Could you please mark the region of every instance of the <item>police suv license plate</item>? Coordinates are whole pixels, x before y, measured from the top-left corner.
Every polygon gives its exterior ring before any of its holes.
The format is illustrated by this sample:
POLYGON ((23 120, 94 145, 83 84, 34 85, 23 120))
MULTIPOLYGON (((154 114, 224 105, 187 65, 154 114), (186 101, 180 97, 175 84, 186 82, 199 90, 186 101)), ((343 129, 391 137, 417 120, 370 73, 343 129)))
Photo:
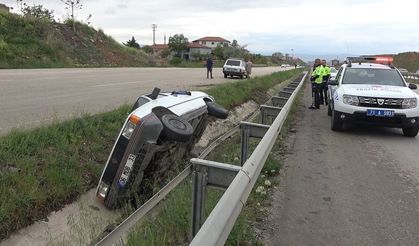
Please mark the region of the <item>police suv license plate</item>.
POLYGON ((125 165, 122 173, 119 179, 119 183, 118 181, 120 187, 124 187, 126 184, 128 180, 130 174, 132 170, 132 167, 135 161, 136 157, 136 155, 130 154, 128 157, 127 161, 125 165))
POLYGON ((367 116, 385 117, 394 117, 395 112, 393 111, 395 110, 387 110, 371 109, 367 109, 367 116))

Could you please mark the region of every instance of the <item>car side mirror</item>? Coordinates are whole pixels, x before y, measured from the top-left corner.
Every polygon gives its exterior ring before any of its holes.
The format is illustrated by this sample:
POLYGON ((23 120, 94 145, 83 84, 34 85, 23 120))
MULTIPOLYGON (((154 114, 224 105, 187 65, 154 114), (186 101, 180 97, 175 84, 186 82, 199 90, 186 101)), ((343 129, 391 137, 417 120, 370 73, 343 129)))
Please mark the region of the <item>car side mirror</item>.
POLYGON ((408 87, 413 90, 416 90, 417 89, 417 85, 412 83, 410 83, 408 87))
POLYGON ((337 80, 333 79, 331 79, 328 81, 328 85, 337 86, 339 85, 337 84, 339 84, 337 80))

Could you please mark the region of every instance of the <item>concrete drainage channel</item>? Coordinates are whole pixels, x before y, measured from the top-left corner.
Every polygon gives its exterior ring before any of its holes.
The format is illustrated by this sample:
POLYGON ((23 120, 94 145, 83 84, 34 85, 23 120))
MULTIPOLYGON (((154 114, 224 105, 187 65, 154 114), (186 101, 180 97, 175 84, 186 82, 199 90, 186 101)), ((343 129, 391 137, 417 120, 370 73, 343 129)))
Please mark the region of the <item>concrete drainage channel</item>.
MULTIPOLYGON (((290 83, 271 99, 272 106, 262 105, 260 109, 262 124, 247 122, 240 122, 241 146, 241 167, 227 164, 203 160, 217 145, 237 132, 237 127, 224 134, 207 147, 198 158, 191 159, 191 164, 187 167, 177 176, 101 240, 96 240, 97 245, 113 245, 124 240, 132 227, 142 221, 146 214, 150 212, 163 199, 184 180, 192 174, 193 197, 192 202, 192 233, 193 239, 190 245, 224 245, 224 244, 252 189, 279 133, 295 98, 306 77, 307 72, 303 72, 295 81, 290 83), (204 196, 206 187, 215 187, 226 191, 205 222, 204 219, 204 196), (262 140, 248 159, 248 146, 249 138, 262 138, 262 140)), ((248 120, 254 119, 258 113, 254 113, 248 120)))

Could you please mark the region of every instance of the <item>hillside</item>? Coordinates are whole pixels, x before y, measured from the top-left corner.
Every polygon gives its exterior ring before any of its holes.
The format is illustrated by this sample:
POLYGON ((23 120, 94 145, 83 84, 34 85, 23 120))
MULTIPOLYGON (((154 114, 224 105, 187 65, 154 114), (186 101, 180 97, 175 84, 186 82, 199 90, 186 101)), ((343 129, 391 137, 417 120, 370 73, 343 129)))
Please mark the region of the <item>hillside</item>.
POLYGON ((410 72, 417 72, 415 71, 419 70, 419 53, 417 52, 403 52, 405 53, 400 53, 396 55, 394 55, 394 65, 399 68, 404 68, 408 70, 410 72))
POLYGON ((142 51, 124 46, 120 44, 100 30, 98 31, 89 26, 80 23, 76 23, 76 32, 74 33, 70 23, 63 24, 40 19, 19 16, 2 11, 0 11, 0 68, 30 68, 53 67, 80 67, 91 66, 95 67, 106 66, 148 66, 153 65, 152 59, 142 51))

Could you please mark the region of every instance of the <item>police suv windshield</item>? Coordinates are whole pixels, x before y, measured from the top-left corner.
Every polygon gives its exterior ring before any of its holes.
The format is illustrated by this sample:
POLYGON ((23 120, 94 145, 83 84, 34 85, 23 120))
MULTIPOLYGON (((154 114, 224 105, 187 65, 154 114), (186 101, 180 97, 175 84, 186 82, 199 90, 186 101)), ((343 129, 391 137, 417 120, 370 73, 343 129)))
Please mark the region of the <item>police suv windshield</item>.
POLYGON ((381 85, 402 86, 406 86, 404 82, 398 72, 394 69, 386 69, 364 68, 347 68, 343 77, 342 84, 364 84, 381 85))

